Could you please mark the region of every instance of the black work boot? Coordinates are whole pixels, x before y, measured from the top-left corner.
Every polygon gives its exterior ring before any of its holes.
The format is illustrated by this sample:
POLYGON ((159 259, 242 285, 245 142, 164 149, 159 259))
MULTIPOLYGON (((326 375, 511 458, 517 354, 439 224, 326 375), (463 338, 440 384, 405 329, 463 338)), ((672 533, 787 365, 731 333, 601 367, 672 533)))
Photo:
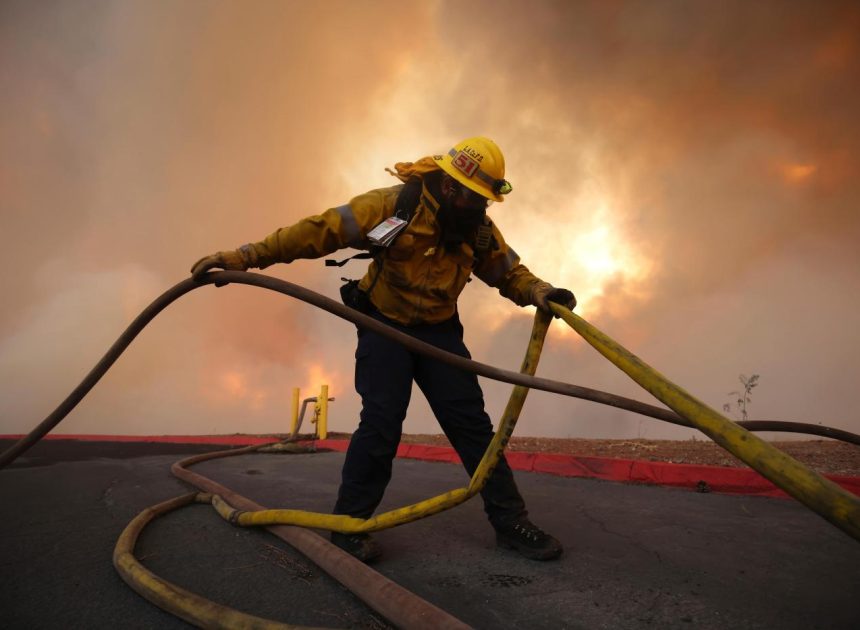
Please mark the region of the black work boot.
POLYGON ((551 560, 559 557, 563 551, 563 547, 559 541, 541 530, 526 518, 521 518, 506 525, 496 528, 497 546, 516 550, 524 557, 535 560, 551 560))
POLYGON ((348 534, 336 532, 331 532, 331 542, 336 546, 342 549, 360 561, 367 563, 372 561, 379 557, 382 553, 382 549, 373 539, 369 534, 357 533, 348 534))

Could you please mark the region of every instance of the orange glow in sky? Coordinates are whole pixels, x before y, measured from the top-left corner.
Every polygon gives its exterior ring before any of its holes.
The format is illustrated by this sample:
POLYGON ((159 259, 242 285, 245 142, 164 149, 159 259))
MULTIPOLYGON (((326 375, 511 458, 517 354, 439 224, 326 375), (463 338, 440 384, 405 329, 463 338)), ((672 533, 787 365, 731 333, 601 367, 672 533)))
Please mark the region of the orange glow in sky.
MULTIPOLYGON (((860 418, 850 413, 856 381, 860 200, 860 52, 858 3, 733 3, 699 11, 678 11, 666 3, 505 2, 503 19, 481 28, 500 10, 494 2, 277 2, 242 3, 214 0, 204 3, 95 2, 84 12, 73 2, 12 2, 0 18, 0 225, 3 304, 0 308, 0 432, 26 432, 85 374, 142 308, 181 279, 200 256, 239 247, 370 190, 399 183, 383 169, 439 152, 470 136, 485 135, 499 143, 514 192, 487 212, 533 274, 578 296, 576 312, 718 410, 742 373, 762 374, 753 402, 753 416, 816 422, 860 432, 860 418)), ((361 403, 353 387, 355 328, 296 301, 232 285, 197 289, 157 317, 59 432, 178 432, 283 430, 292 387, 311 397, 328 384, 337 430, 353 430, 361 403)), ((518 367, 534 308, 515 305, 478 281, 467 285, 458 306, 473 357, 495 365, 518 367)), ((548 377, 647 399, 560 321, 554 322, 541 364, 548 377)), ((574 409, 567 398, 534 396, 539 408, 517 428, 534 436, 637 437, 640 420, 614 411, 574 409)), ((262 270, 336 299, 341 277, 363 276, 366 260, 333 271, 317 259, 262 270)), ((413 404, 410 431, 438 432, 433 415, 413 404)), ((503 406, 507 390, 487 388, 488 407, 503 406)))
POLYGON ((231 399, 235 403, 247 404, 253 410, 257 410, 262 408, 266 402, 267 396, 265 390, 259 387, 245 374, 236 370, 229 370, 220 374, 218 381, 222 395, 215 398, 224 398, 231 399))

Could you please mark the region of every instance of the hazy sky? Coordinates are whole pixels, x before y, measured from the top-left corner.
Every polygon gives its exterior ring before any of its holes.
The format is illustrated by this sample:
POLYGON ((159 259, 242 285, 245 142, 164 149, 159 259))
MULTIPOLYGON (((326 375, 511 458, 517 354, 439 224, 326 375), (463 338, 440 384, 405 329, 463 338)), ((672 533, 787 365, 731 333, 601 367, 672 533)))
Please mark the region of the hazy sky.
MULTIPOLYGON (((577 312, 703 401, 721 410, 742 374, 761 374, 749 417, 814 422, 860 432, 857 404, 860 290, 860 9, 856 2, 361 2, 215 1, 39 2, 4 0, 0 5, 0 287, 0 433, 28 432, 67 395, 141 309, 186 274, 200 256, 239 246, 375 187, 395 184, 383 168, 442 151, 468 135, 489 135, 502 147, 514 192, 490 213, 526 265, 539 276, 578 295, 577 312)), ((122 434, 286 432, 293 386, 307 396, 330 384, 332 430, 352 431, 360 405, 352 386, 355 334, 352 325, 288 298, 247 287, 198 289, 153 322, 57 432, 122 434)), ((590 403, 533 391, 517 428, 518 435, 687 438, 694 432, 590 403)), ((467 286, 459 305, 473 357, 510 370, 519 368, 534 310, 518 308, 478 281, 467 286)), ((555 323, 538 374, 653 402, 646 394, 562 324, 555 323)), ((362 275, 365 262, 334 270, 317 261, 301 261, 265 271, 336 298, 341 275, 362 275)), ((404 430, 415 433, 439 431, 417 389, 404 430)), ((497 420, 511 386, 484 381, 488 410, 497 420)))

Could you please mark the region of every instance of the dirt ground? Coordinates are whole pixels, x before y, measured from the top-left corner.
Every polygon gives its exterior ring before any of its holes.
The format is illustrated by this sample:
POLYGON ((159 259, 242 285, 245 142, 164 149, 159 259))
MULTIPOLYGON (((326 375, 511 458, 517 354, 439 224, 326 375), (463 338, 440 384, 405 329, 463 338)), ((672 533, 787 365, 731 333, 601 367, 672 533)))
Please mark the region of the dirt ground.
MULTIPOLYGON (((673 441, 665 440, 630 439, 626 440, 563 438, 515 437, 511 441, 507 449, 514 451, 560 453, 582 456, 590 456, 690 464, 698 464, 731 467, 744 467, 745 465, 718 445, 710 441, 700 440, 673 441)), ((821 439, 797 441, 772 441, 773 445, 819 472, 834 475, 860 476, 860 446, 833 440, 821 439)), ((402 443, 450 446, 445 435, 412 434, 403 436, 402 443)), ((349 434, 330 434, 329 438, 349 439, 349 434)))

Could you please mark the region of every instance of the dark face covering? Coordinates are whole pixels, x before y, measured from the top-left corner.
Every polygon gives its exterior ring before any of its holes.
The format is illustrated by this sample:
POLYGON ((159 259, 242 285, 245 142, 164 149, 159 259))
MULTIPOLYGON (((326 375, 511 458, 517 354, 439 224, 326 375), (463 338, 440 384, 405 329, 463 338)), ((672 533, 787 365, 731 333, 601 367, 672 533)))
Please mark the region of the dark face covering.
POLYGON ((454 249, 464 242, 473 242, 478 228, 483 222, 486 215, 487 199, 477 194, 455 182, 447 196, 441 193, 441 181, 439 187, 437 198, 440 202, 440 207, 437 215, 437 219, 442 227, 442 238, 446 249, 454 249))

